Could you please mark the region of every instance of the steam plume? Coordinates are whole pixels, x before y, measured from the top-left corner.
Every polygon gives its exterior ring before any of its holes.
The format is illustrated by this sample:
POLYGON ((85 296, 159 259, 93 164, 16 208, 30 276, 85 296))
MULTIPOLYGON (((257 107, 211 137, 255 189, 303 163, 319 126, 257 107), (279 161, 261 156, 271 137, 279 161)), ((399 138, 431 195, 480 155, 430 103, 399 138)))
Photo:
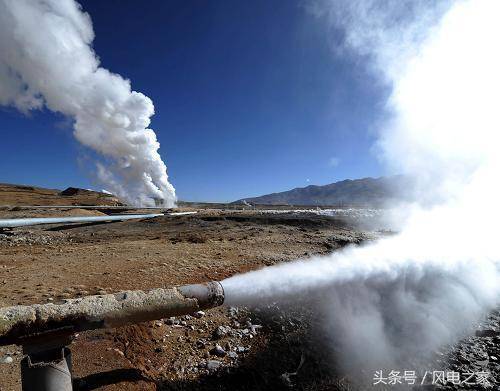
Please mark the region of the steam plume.
POLYGON ((232 277, 223 282, 227 301, 233 304, 250 304, 299 297, 317 299, 318 307, 328 317, 331 334, 346 354, 346 362, 357 367, 372 368, 394 365, 453 341, 500 301, 500 251, 495 237, 500 214, 495 205, 500 196, 500 187, 496 178, 500 160, 499 118, 500 62, 497 46, 500 29, 496 16, 500 13, 500 3, 494 0, 474 0, 450 2, 406 1, 319 1, 310 3, 309 9, 316 17, 345 32, 344 50, 368 60, 382 82, 392 86, 392 93, 387 103, 390 119, 381 127, 378 145, 385 161, 390 165, 419 179, 419 191, 411 214, 400 234, 365 246, 348 248, 331 256, 295 262, 232 277))
POLYGON ((154 205, 155 200, 163 200, 164 205, 171 207, 175 202, 175 190, 168 180, 165 165, 158 152, 159 146, 154 131, 148 128, 154 109, 152 101, 142 93, 131 90, 130 81, 101 67, 98 59, 91 46, 94 36, 91 19, 74 0, 0 0, 0 104, 13 106, 24 112, 45 108, 74 118, 74 134, 79 142, 99 153, 103 158, 97 165, 97 176, 106 188, 130 203, 143 206, 154 205))

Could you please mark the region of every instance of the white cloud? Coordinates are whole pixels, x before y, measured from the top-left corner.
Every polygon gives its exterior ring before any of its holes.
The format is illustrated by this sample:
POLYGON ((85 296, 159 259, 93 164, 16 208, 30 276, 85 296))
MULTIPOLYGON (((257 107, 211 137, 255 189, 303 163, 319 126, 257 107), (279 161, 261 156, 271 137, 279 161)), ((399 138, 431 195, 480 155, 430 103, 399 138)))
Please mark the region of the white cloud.
POLYGON ((176 200, 174 187, 169 182, 166 167, 158 151, 160 145, 153 130, 149 128, 150 118, 154 113, 153 102, 146 96, 131 89, 130 81, 101 67, 99 60, 92 46, 94 35, 91 18, 75 0, 0 0, 0 105, 14 106, 24 113, 45 107, 71 118, 74 128, 74 135, 79 142, 97 152, 102 158, 96 169, 100 182, 123 200, 135 205, 155 205, 155 199, 163 199, 166 206, 173 206, 176 200))
POLYGON ((337 167, 339 165, 340 161, 340 159, 336 157, 331 157, 328 162, 329 166, 332 167, 337 167))

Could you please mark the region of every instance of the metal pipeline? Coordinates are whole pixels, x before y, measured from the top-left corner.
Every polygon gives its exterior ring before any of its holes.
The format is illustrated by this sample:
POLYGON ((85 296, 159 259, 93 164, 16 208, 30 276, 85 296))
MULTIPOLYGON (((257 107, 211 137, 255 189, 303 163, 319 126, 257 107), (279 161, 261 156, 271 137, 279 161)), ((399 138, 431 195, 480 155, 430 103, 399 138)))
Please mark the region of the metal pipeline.
POLYGON ((193 313, 197 311, 222 305, 224 301, 224 291, 220 282, 210 282, 203 284, 199 284, 170 288, 160 288, 147 291, 124 291, 113 294, 98 295, 66 300, 62 303, 37 304, 29 306, 16 306, 0 308, 0 345, 21 344, 26 355, 21 363, 21 379, 23 391, 72 391, 71 353, 68 347, 74 333, 86 330, 115 327, 174 316, 193 313))
POLYGON ((164 207, 137 207, 133 206, 103 205, 0 205, 0 209, 8 209, 15 208, 19 210, 42 209, 86 209, 97 210, 101 209, 108 210, 166 210, 172 208, 164 207))
POLYGON ((100 222, 115 221, 121 221, 135 219, 145 219, 163 216, 165 214, 130 214, 126 215, 95 216, 68 217, 40 218, 0 219, 0 228, 11 228, 23 226, 28 226, 46 224, 75 223, 100 222))
POLYGON ((71 353, 70 349, 66 347, 60 347, 55 349, 26 355, 21 362, 22 391, 73 391, 72 383, 72 371, 71 353))
POLYGON ((60 340, 80 331, 116 327, 136 323, 192 313, 202 310, 222 305, 224 301, 224 291, 222 285, 218 282, 207 283, 170 288, 160 288, 147 291, 125 291, 112 294, 90 296, 74 299, 67 299, 62 304, 53 303, 24 306, 16 306, 0 308, 0 345, 16 344, 24 346, 33 346, 50 345, 50 340, 60 340))

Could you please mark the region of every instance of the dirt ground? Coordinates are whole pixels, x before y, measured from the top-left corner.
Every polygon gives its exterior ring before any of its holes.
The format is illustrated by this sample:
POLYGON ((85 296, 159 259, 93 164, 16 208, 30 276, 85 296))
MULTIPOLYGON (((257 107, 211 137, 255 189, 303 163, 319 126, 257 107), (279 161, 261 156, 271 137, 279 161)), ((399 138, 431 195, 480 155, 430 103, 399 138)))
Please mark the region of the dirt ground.
MULTIPOLYGON (((132 289, 143 289, 219 280, 238 273, 285 261, 329 252, 348 243, 358 243, 374 235, 350 229, 345 221, 320 216, 264 215, 257 212, 241 212, 217 210, 201 210, 195 215, 157 218, 146 220, 99 224, 52 225, 16 229, 0 236, 0 302, 2 306, 60 301, 70 297, 132 289)), ((223 308, 208 311, 200 318, 188 316, 179 319, 154 322, 113 330, 88 332, 80 334, 71 346, 77 388, 95 390, 199 389, 202 382, 210 389, 220 389, 219 376, 229 376, 225 370, 252 367, 270 342, 268 332, 260 330, 262 320, 253 318, 255 314, 223 308), (231 335, 214 336, 219 325, 239 325, 231 330, 231 335), (220 357, 209 352, 219 344, 227 353, 220 357)), ((16 390, 20 388, 19 362, 22 356, 18 347, 10 346, 0 350, 0 355, 14 358, 12 364, 0 364, 0 390, 16 390)), ((248 370, 248 389, 254 389, 253 384, 281 382, 280 375, 300 364, 295 361, 292 366, 267 379, 265 371, 258 374, 261 380, 253 379, 257 372, 248 370)), ((5 210, 2 218, 39 215, 75 215, 75 210, 61 211, 39 211, 5 210)))
POLYGON ((12 206, 25 205, 41 205, 45 206, 50 205, 108 205, 110 206, 123 205, 115 196, 105 193, 98 192, 90 190, 75 188, 70 187, 62 191, 57 189, 49 189, 31 186, 0 183, 0 205, 8 205, 12 206))
MULTIPOLYGON (((385 233, 361 230, 352 220, 303 213, 265 214, 260 211, 201 209, 194 215, 100 224, 55 225, 20 228, 0 234, 0 302, 2 306, 62 301, 67 298, 124 290, 143 289, 203 282, 210 280, 221 280, 234 274, 318 254, 326 254, 351 243, 355 244, 374 239, 385 233)), ((224 307, 199 313, 110 330, 86 332, 77 335, 71 346, 76 390, 271 390, 291 388, 305 390, 356 390, 353 380, 337 371, 335 362, 321 349, 299 314, 274 308, 268 311, 224 307)), ((493 314, 488 326, 492 333, 472 337, 446 354, 452 360, 449 365, 464 370, 478 363, 478 351, 489 357, 499 353, 498 315, 493 314)), ((21 350, 16 346, 0 347, 0 390, 19 390, 21 350)), ((65 216, 78 214, 79 210, 43 210, 31 211, 6 209, 0 211, 0 218, 59 214, 65 216)), ((103 213, 92 211, 81 211, 83 215, 103 213)))

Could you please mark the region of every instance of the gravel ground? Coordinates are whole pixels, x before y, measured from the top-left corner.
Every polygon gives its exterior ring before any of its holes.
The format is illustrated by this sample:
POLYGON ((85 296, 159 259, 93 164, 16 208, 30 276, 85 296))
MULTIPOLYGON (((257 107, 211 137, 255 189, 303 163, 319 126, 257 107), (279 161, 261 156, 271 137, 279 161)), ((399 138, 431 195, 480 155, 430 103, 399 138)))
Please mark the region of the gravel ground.
MULTIPOLYGON (((300 258, 329 253, 347 245, 375 239, 385 233, 361 230, 358 223, 345 217, 322 216, 316 213, 263 213, 254 211, 200 210, 198 215, 112 223, 24 228, 0 234, 0 303, 4 305, 56 302, 71 297, 130 289, 145 289, 223 279, 234 274, 300 258)), ((223 308, 116 329, 85 332, 77 336, 72 345, 76 390, 272 390, 287 389, 310 390, 341 390, 372 389, 354 376, 343 372, 335 352, 327 349, 317 327, 322 317, 306 307, 284 308, 273 306, 258 309, 240 308, 223 308)), ((447 384, 419 386, 415 389, 483 390, 500 389, 500 315, 495 311, 458 343, 434 353, 424 370, 465 373, 489 372, 490 387, 447 384)), ((0 347, 0 390, 20 390, 19 363, 23 352, 16 346, 0 347)), ((23 212, 9 211, 11 217, 23 212)), ((393 390, 397 386, 375 388, 393 390)))

